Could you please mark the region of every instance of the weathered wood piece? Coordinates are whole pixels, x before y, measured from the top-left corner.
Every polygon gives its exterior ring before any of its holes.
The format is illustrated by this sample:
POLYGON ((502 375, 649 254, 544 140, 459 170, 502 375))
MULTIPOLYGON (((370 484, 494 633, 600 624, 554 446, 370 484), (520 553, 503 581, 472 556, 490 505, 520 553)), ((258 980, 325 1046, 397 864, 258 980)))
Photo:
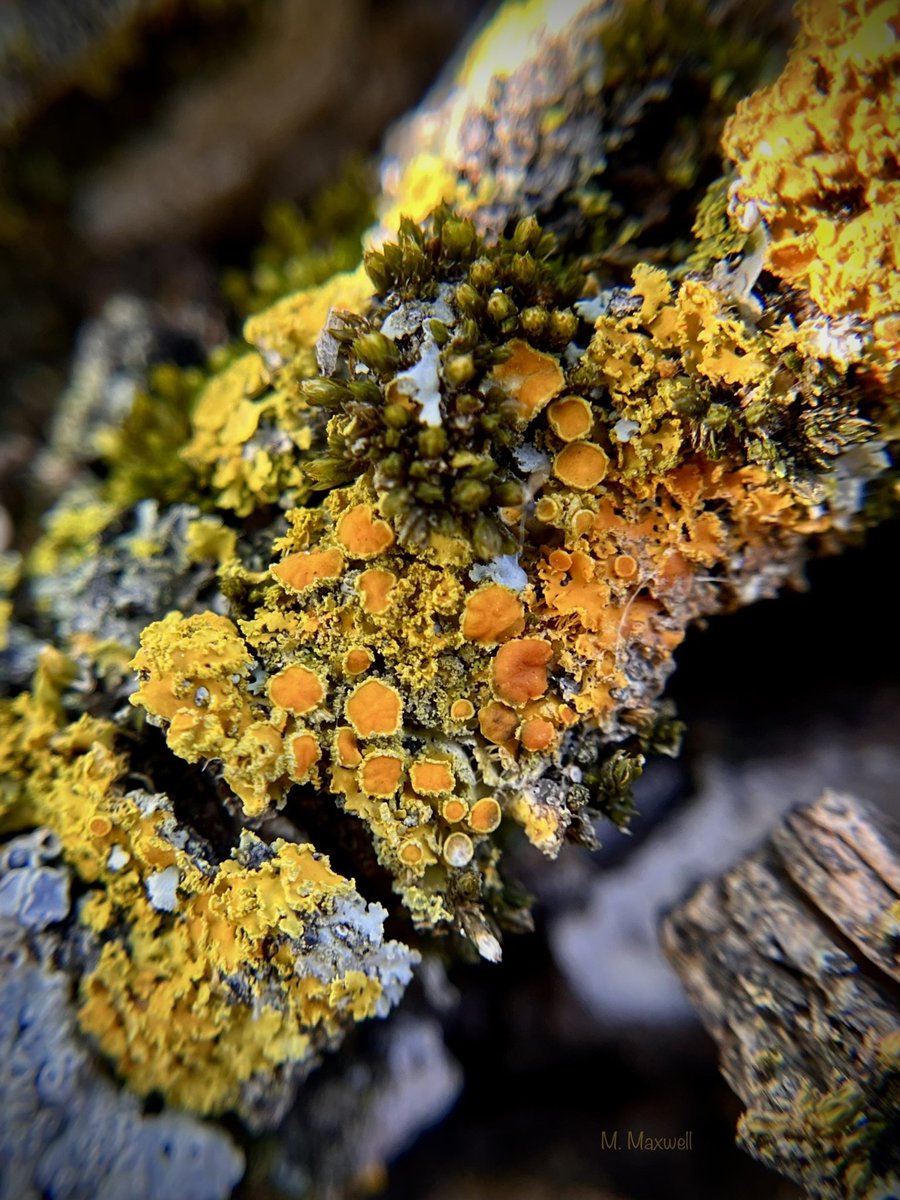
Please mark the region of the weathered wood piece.
POLYGON ((802 1185, 815 1200, 849 1200, 900 1195, 900 837, 884 816, 848 796, 827 793, 816 805, 790 813, 765 847, 741 861, 723 876, 703 883, 662 921, 662 945, 700 1016, 718 1044, 723 1074, 747 1107, 736 1129, 738 1142, 754 1157, 802 1185))

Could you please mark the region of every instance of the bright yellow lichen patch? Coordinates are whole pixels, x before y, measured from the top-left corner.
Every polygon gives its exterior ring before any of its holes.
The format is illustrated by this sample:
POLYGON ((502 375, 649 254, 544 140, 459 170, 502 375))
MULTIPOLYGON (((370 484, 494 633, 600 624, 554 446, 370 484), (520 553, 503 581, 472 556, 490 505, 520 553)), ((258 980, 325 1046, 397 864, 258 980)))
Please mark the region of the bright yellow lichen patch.
MULTIPOLYGON (((105 943, 98 964, 82 981, 80 1025, 140 1093, 159 1091, 173 1103, 202 1112, 219 1112, 236 1101, 240 1086, 259 1071, 308 1057, 313 1051, 313 1033, 335 1032, 342 1013, 355 1021, 374 1014, 380 990, 378 982, 355 970, 328 984, 296 972, 290 958, 275 969, 282 989, 282 1009, 260 997, 255 1006, 237 1002, 217 978, 246 972, 253 963, 278 964, 271 941, 301 936, 308 919, 318 908, 349 892, 350 886, 308 847, 278 840, 272 857, 253 870, 232 859, 224 862, 210 883, 205 881, 182 852, 174 854, 184 898, 178 902, 176 923, 163 922, 148 902, 135 896, 128 909, 140 936, 133 935, 128 948, 118 940, 105 943)), ((103 909, 95 906, 90 916, 103 921, 103 909)), ((132 842, 132 862, 141 870, 132 842)))
POLYGON ((209 379, 192 413, 193 436, 180 453, 202 483, 214 489, 221 509, 231 509, 243 516, 262 505, 278 502, 284 493, 305 487, 302 471, 296 459, 296 449, 309 449, 312 437, 303 407, 290 403, 287 396, 270 385, 270 375, 261 356, 252 350, 209 379), (273 439, 268 432, 276 421, 290 424, 291 440, 273 439))
POLYGON ((565 384, 565 378, 558 360, 553 356, 537 350, 521 339, 512 339, 506 346, 510 356, 493 369, 492 379, 503 388, 515 403, 519 419, 525 423, 530 422, 550 400, 562 390, 565 384))
POLYGON ((722 144, 740 173, 734 188, 736 218, 748 228, 762 217, 769 237, 765 265, 786 282, 806 289, 828 317, 857 316, 870 321, 877 355, 891 362, 900 332, 900 252, 897 235, 900 189, 897 148, 900 143, 900 24, 895 3, 871 0, 802 0, 797 7, 801 31, 780 79, 741 102, 726 126, 722 144))
POLYGON ((132 666, 139 673, 140 685, 132 699, 153 717, 168 723, 166 741, 175 754, 191 763, 211 757, 222 761, 226 779, 241 798, 247 812, 259 812, 283 794, 287 762, 280 734, 260 718, 264 712, 253 705, 244 689, 252 661, 234 624, 226 618, 212 613, 186 618, 176 612, 146 628, 132 666))
POLYGON ((353 271, 337 274, 321 285, 289 295, 261 313, 250 318, 244 325, 244 337, 251 344, 258 347, 265 357, 287 360, 299 355, 310 355, 331 309, 336 307, 358 312, 372 297, 371 283, 362 266, 353 271))

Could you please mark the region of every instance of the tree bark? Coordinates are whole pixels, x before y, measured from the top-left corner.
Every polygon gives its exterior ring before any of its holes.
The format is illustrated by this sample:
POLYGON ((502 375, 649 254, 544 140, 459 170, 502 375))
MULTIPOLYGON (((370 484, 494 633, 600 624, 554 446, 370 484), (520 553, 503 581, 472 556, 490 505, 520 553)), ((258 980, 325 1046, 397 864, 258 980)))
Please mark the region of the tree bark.
POLYGON ((662 943, 698 1012, 719 1046, 722 1073, 747 1106, 737 1126, 737 1140, 751 1155, 803 1186, 810 1196, 824 1200, 887 1197, 900 1189, 900 838, 880 814, 847 796, 828 793, 816 804, 789 814, 764 848, 746 858, 720 878, 705 882, 662 921, 662 943))

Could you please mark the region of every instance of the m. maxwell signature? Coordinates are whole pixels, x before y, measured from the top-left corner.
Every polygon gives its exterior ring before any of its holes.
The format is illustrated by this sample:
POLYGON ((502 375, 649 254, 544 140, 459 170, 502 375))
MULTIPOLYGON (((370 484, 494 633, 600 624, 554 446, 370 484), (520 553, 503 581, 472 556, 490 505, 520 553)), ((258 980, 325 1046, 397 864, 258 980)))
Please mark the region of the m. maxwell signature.
POLYGON ((689 1151, 693 1149, 693 1130, 688 1130, 676 1137, 662 1137, 649 1135, 643 1130, 626 1130, 623 1139, 621 1130, 608 1131, 604 1129, 601 1133, 601 1150, 618 1150, 624 1149, 655 1152, 660 1151, 689 1151))

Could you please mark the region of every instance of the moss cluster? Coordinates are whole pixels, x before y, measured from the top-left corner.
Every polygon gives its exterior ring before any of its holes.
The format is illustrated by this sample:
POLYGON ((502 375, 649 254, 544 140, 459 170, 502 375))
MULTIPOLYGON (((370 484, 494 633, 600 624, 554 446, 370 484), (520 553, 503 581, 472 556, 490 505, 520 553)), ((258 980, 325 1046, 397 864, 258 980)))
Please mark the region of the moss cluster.
MULTIPOLYGON (((336 345, 328 372, 301 386, 308 404, 334 412, 327 426, 327 453, 311 461, 306 469, 316 488, 331 488, 371 469, 382 513, 395 522, 402 542, 425 544, 432 532, 471 540, 478 558, 485 560, 516 550, 515 537, 489 514, 498 509, 522 505, 524 492, 510 455, 519 438, 522 413, 496 369, 514 358, 519 344, 557 353, 572 341, 580 323, 570 306, 578 294, 579 276, 562 268, 555 238, 542 232, 534 218, 520 222, 510 238, 489 246, 479 238, 471 221, 457 218, 444 206, 422 227, 404 218, 395 241, 367 254, 364 266, 376 290, 371 311, 364 319, 335 315, 325 333, 336 345)), ((541 359, 534 354, 527 365, 540 369, 541 359)))

